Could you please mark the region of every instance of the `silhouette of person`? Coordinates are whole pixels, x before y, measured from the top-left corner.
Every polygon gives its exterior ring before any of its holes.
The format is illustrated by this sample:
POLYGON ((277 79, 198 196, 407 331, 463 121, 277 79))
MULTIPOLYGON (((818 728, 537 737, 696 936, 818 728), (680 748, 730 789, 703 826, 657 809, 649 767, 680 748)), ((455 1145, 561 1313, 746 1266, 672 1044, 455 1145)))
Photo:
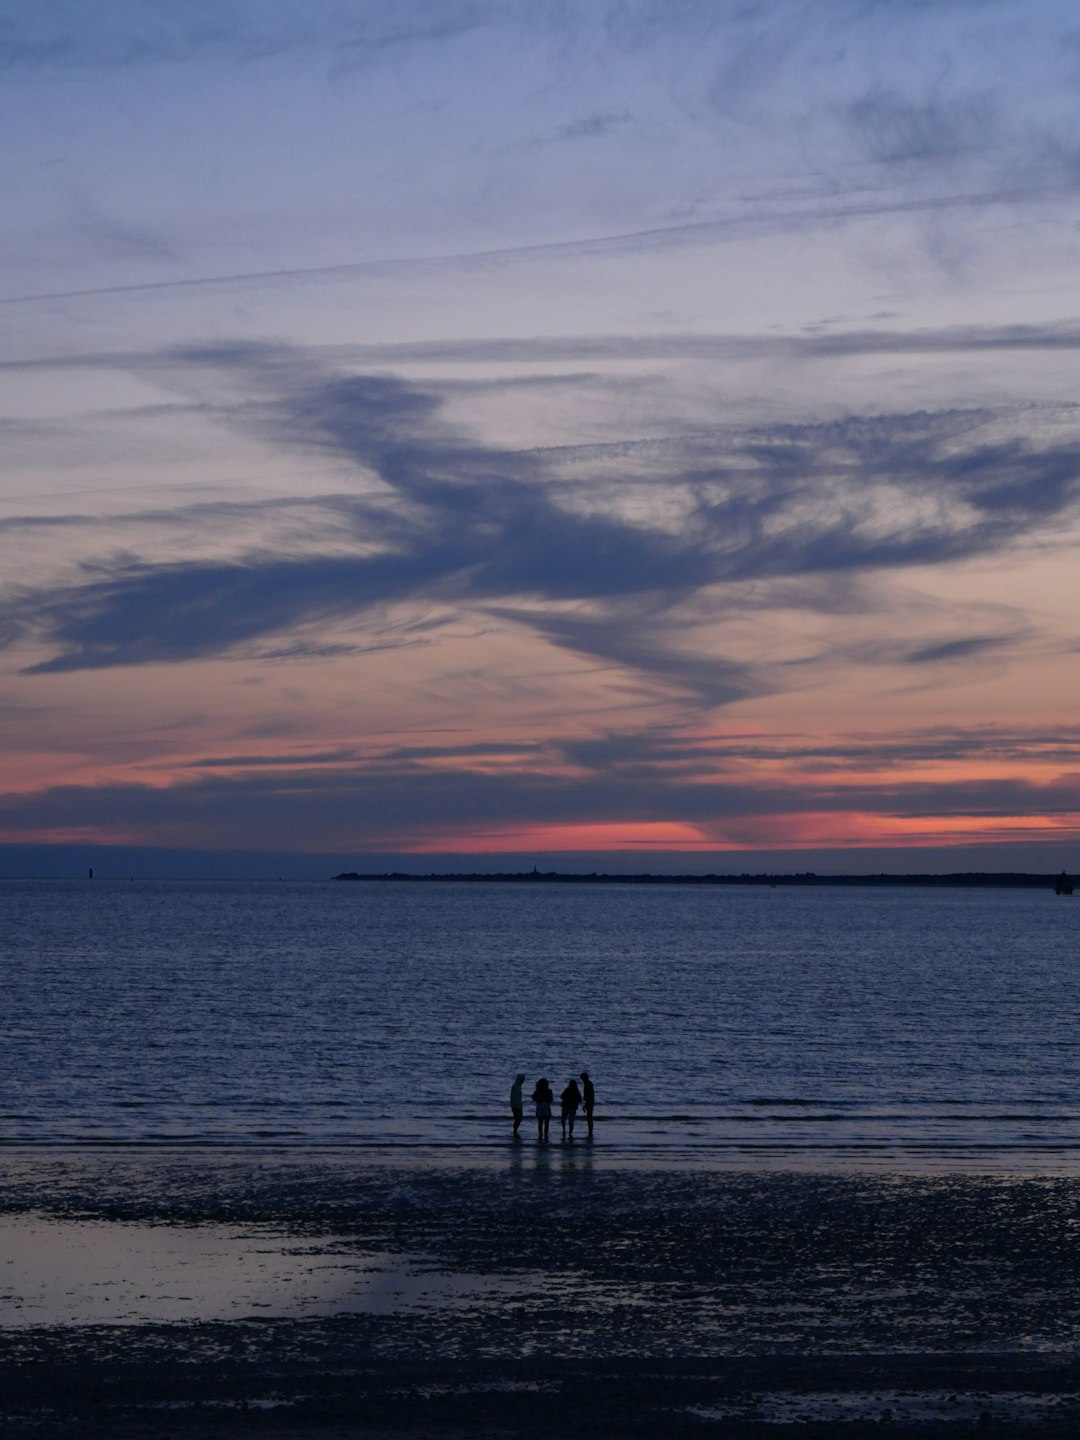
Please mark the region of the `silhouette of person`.
POLYGON ((517 1136, 523 1117, 523 1101, 522 1086, 526 1076, 522 1073, 518 1073, 513 1083, 510 1092, 510 1104, 513 1116, 513 1136, 517 1136))
POLYGON ((569 1082, 560 1095, 562 1135, 565 1140, 569 1131, 569 1137, 573 1139, 574 1124, 578 1107, 582 1104, 582 1096, 575 1079, 571 1078, 569 1082))
POLYGON ((581 1072, 579 1077, 583 1083, 583 1107, 588 1129, 588 1136, 591 1140, 593 1134, 593 1115, 595 1100, 595 1088, 587 1072, 581 1072))
POLYGON ((538 1141, 548 1141, 549 1133, 551 1113, 554 1096, 546 1077, 541 1077, 538 1081, 531 1098, 535 1105, 538 1129, 538 1141))

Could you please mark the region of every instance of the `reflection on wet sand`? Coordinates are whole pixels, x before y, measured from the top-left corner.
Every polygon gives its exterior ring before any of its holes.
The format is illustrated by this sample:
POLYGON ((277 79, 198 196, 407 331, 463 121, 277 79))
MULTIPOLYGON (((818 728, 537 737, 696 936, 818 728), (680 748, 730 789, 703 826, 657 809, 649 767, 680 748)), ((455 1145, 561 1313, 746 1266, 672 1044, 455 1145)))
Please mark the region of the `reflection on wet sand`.
POLYGON ((557 1277, 512 1277, 450 1270, 420 1256, 409 1257, 362 1250, 339 1237, 303 1242, 274 1228, 160 1224, 60 1219, 34 1214, 0 1216, 0 1325, 9 1328, 36 1326, 128 1325, 235 1320, 261 1315, 292 1319, 354 1314, 387 1315, 415 1307, 458 1308, 493 1299, 523 1301, 542 1291, 549 1294, 561 1288, 557 1277))

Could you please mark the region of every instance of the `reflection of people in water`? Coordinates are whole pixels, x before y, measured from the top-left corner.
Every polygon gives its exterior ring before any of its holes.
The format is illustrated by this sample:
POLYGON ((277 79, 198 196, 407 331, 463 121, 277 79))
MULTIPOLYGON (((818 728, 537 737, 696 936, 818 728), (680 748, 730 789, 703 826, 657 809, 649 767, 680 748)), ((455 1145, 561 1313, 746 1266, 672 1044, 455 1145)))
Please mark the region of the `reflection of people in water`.
POLYGON ((588 1135, 591 1140, 593 1134, 593 1114, 595 1099, 595 1088, 587 1072, 581 1072, 580 1078, 583 1083, 583 1106, 588 1128, 588 1135))
POLYGON ((560 1095, 562 1136, 565 1140, 569 1131, 569 1137, 573 1139, 574 1124, 578 1107, 582 1102, 582 1096, 575 1079, 571 1078, 569 1082, 560 1095))
POLYGON ((540 1077, 531 1097, 535 1107, 538 1129, 538 1141, 547 1141, 549 1137, 549 1132, 551 1113, 554 1096, 546 1077, 540 1077))
POLYGON ((522 1086, 526 1076, 522 1073, 518 1073, 513 1083, 510 1092, 510 1102, 513 1118, 513 1136, 517 1136, 523 1117, 523 1101, 522 1086))

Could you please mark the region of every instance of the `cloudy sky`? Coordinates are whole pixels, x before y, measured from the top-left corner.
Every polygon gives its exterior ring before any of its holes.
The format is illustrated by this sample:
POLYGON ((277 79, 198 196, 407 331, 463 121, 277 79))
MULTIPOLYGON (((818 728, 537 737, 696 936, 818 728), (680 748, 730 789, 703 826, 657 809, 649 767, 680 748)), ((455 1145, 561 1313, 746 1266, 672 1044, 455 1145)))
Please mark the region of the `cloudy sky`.
POLYGON ((2 867, 16 874, 36 846, 283 853, 356 860, 393 853, 598 857, 603 863, 739 870, 748 857, 914 869, 1075 866, 1080 811, 1080 18, 1059 0, 190 0, 5 1, 0 7, 3 211, 0 226, 0 679, 2 867))

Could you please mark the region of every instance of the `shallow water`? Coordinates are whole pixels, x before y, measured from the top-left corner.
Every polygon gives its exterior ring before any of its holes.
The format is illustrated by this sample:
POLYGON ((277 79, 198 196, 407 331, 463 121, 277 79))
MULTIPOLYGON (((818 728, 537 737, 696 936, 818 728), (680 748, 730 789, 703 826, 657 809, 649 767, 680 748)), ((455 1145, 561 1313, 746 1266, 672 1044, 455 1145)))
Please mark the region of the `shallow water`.
POLYGON ((419 1308, 457 1309, 497 1296, 516 1298, 553 1287, 550 1281, 470 1274, 424 1264, 424 1257, 370 1251, 338 1237, 303 1240, 280 1226, 146 1223, 64 1218, 32 1212, 0 1215, 0 1326, 7 1329, 72 1324, 150 1324, 260 1318, 314 1318, 349 1314, 386 1315, 419 1308))
POLYGON ((179 1144, 482 1148, 506 1144, 508 1083, 519 1068, 560 1088, 585 1067, 598 1088, 597 1146, 657 1155, 679 1152, 736 1158, 867 1157, 901 1165, 998 1163, 1066 1170, 1080 1157, 1080 982, 1076 904, 1045 892, 754 888, 705 889, 532 886, 0 881, 0 962, 8 1001, 0 1060, 0 1142, 11 1144, 179 1144))

